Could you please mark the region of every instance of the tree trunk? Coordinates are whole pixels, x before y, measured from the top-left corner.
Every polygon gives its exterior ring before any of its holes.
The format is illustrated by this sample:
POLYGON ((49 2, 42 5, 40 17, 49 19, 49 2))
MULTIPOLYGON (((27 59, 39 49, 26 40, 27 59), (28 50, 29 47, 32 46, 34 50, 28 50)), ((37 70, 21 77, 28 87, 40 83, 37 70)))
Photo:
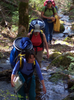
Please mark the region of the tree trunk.
POLYGON ((72 4, 74 4, 74 0, 72 0, 72 4))
POLYGON ((2 0, 2 2, 4 2, 8 4, 15 6, 13 7, 18 7, 18 5, 8 0, 2 0))
POLYGON ((18 33, 18 37, 22 36, 22 37, 27 35, 28 31, 29 18, 28 15, 28 1, 30 0, 20 0, 19 7, 19 24, 18 33))

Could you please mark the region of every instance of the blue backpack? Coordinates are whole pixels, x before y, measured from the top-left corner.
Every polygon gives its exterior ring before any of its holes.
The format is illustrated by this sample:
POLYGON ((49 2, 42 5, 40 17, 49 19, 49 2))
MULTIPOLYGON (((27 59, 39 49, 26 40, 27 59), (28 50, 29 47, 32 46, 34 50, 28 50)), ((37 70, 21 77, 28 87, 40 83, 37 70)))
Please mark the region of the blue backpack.
MULTIPOLYGON (((12 68, 14 68, 14 67, 16 63, 18 60, 20 58, 21 61, 20 61, 20 64, 22 64, 22 59, 21 58, 26 55, 24 55, 26 50, 32 50, 33 49, 33 46, 30 40, 28 37, 20 37, 14 40, 14 42, 13 42, 13 47, 10 54, 10 63, 12 68)), ((22 66, 22 65, 21 66, 22 66)))
POLYGON ((16 59, 14 59, 18 56, 19 52, 14 46, 13 47, 10 54, 10 63, 12 68, 14 68, 14 67, 16 63, 16 59))

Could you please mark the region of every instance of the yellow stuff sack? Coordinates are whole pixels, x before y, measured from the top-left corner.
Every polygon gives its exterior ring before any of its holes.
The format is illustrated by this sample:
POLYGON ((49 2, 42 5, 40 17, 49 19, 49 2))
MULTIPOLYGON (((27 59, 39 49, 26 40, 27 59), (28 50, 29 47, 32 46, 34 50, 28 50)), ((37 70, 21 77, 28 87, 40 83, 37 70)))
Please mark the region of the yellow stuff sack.
POLYGON ((56 21, 54 23, 54 31, 56 32, 60 32, 60 21, 58 16, 56 15, 55 14, 56 21))

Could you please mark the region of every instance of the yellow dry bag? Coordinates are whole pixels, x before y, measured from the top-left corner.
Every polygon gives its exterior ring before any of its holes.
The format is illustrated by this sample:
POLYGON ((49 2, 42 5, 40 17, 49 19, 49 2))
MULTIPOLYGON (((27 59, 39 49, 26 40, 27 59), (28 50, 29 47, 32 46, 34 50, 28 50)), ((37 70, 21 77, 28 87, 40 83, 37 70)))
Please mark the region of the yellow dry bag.
POLYGON ((56 32, 60 32, 60 21, 58 16, 56 14, 55 17, 56 21, 54 23, 54 31, 56 32))

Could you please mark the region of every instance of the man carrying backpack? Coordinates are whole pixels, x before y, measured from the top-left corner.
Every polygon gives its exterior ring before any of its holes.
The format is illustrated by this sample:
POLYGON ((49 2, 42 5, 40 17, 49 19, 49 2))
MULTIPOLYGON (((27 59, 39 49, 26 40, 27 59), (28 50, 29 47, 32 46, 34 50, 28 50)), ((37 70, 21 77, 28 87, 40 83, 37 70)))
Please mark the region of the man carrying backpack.
POLYGON ((46 39, 45 34, 41 31, 40 26, 39 24, 35 24, 35 27, 32 29, 34 30, 29 33, 28 34, 27 36, 29 37, 32 43, 36 54, 36 59, 37 57, 38 62, 40 65, 41 67, 41 63, 43 54, 44 47, 44 45, 47 51, 47 58, 49 58, 48 44, 47 43, 46 39))
POLYGON ((49 42, 51 44, 52 37, 53 31, 53 21, 55 21, 55 19, 54 15, 57 14, 56 11, 55 7, 52 7, 52 3, 51 0, 48 0, 47 3, 47 5, 42 8, 41 16, 43 19, 45 23, 45 34, 47 42, 49 42))

